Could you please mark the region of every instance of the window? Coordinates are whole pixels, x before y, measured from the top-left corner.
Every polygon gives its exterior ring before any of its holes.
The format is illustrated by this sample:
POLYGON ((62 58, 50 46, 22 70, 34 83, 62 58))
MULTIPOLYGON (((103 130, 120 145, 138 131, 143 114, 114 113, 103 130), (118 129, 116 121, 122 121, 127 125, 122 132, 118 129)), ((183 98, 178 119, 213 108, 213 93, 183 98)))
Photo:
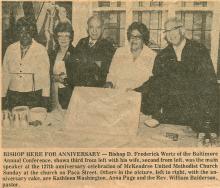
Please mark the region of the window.
POLYGON ((98 7, 110 7, 110 1, 101 1, 99 2, 98 3, 98 7))
POLYGON ((180 8, 180 10, 182 6, 182 10, 176 12, 176 16, 183 21, 184 25, 186 29, 186 36, 190 39, 192 39, 202 43, 210 50, 211 48, 211 38, 212 24, 213 12, 206 9, 209 8, 213 9, 213 2, 202 1, 198 1, 192 2, 194 1, 191 2, 181 2, 180 8), (196 11, 195 9, 196 6, 196 11))
MULTIPOLYGON (((213 35, 212 26, 213 22, 215 18, 214 15, 218 8, 216 7, 217 3, 210 1, 176 1, 174 5, 172 2, 156 0, 140 1, 106 1, 102 1, 92 2, 93 13, 101 15, 104 19, 105 25, 104 37, 114 42, 116 47, 124 46, 127 40, 126 31, 128 27, 132 21, 138 21, 144 23, 148 28, 150 32, 150 47, 157 50, 163 49, 167 44, 164 38, 164 24, 168 17, 176 15, 180 19, 182 20, 186 29, 186 34, 187 38, 195 40, 204 44, 210 51, 212 56, 214 57, 215 49, 211 49, 211 32, 213 35), (126 8, 129 7, 129 10, 126 8)), ((217 42, 212 40, 213 44, 217 42)))
POLYGON ((103 37, 109 40, 113 43, 115 47, 119 47, 124 46, 125 42, 125 21, 126 17, 125 12, 125 2, 113 1, 115 2, 109 1, 101 1, 97 2, 93 2, 93 13, 101 16, 104 21, 104 30, 103 37), (105 9, 109 7, 111 9, 105 9))
POLYGON ((104 30, 103 37, 107 39, 113 43, 115 47, 119 47, 124 46, 125 42, 125 12, 123 11, 102 11, 98 12, 94 12, 94 14, 97 14, 101 16, 104 21, 104 30))
POLYGON ((113 1, 100 1, 98 2, 94 2, 94 6, 97 7, 120 7, 125 5, 125 2, 115 1, 111 2, 113 1))
POLYGON ((162 30, 164 21, 167 19, 168 12, 166 8, 167 3, 159 1, 151 1, 143 2, 145 1, 141 1, 139 2, 133 2, 134 11, 133 12, 133 21, 136 21, 144 23, 146 25, 150 32, 150 42, 149 46, 154 49, 160 49, 166 46, 166 42, 164 39, 162 30))
POLYGON ((193 5, 196 7, 207 7, 207 2, 193 2, 193 5))
POLYGON ((186 29, 186 34, 187 38, 195 40, 202 43, 209 49, 211 48, 211 36, 212 18, 212 12, 203 11, 197 12, 199 11, 181 11, 176 13, 176 16, 183 21, 184 25, 186 29))
POLYGON ((167 11, 158 11, 154 10, 152 11, 134 11, 133 14, 133 21, 138 21, 143 23, 146 25, 150 32, 150 47, 155 49, 159 49, 164 47, 166 43, 166 42, 163 37, 163 21, 167 19, 167 11))
POLYGON ((164 3, 165 2, 157 1, 151 1, 143 2, 145 1, 140 1, 138 2, 133 2, 133 6, 136 7, 162 7, 164 3))
POLYGON ((205 1, 199 1, 195 2, 191 1, 193 2, 181 2, 181 6, 184 7, 207 7, 208 3, 205 1))

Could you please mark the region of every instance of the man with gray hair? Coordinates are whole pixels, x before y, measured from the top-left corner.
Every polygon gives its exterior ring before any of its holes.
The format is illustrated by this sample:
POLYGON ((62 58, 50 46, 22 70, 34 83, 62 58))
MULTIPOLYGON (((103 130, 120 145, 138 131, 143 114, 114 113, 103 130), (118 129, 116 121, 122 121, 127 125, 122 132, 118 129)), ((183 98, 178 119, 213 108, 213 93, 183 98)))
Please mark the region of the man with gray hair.
POLYGON ((150 91, 143 96, 146 104, 146 108, 145 110, 147 114, 153 114, 156 119, 163 123, 169 123, 183 125, 191 125, 193 129, 199 132, 203 132, 207 123, 209 124, 209 131, 213 132, 217 132, 218 128, 218 107, 219 93, 217 83, 217 79, 208 49, 203 45, 192 40, 187 39, 185 36, 185 30, 181 21, 176 18, 172 18, 165 22, 165 37, 169 45, 158 54, 155 60, 153 71, 153 76, 150 81, 150 91))
POLYGON ((115 50, 112 43, 107 40, 102 38, 103 33, 104 29, 104 25, 103 21, 100 16, 93 16, 88 19, 87 24, 88 26, 87 31, 89 36, 80 40, 77 45, 76 48, 82 55, 82 56, 80 60, 76 66, 77 70, 78 86, 83 86, 102 87, 105 83, 110 64, 115 51, 115 50))

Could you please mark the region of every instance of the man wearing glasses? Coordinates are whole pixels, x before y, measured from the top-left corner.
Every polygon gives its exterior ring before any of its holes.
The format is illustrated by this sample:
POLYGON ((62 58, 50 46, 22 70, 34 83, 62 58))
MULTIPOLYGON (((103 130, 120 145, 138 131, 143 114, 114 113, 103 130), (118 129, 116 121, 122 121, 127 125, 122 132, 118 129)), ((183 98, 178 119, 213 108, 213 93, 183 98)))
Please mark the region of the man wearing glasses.
POLYGON ((151 80, 151 91, 148 96, 154 96, 147 99, 151 98, 151 105, 149 105, 152 114, 162 123, 169 123, 183 125, 190 125, 195 130, 199 132, 204 131, 204 127, 207 122, 209 122, 209 131, 213 132, 217 132, 218 124, 218 94, 217 79, 209 52, 203 45, 194 41, 190 40, 185 37, 185 32, 182 22, 175 18, 172 18, 165 22, 165 37, 169 45, 158 54, 155 60, 153 71, 153 76, 151 80))

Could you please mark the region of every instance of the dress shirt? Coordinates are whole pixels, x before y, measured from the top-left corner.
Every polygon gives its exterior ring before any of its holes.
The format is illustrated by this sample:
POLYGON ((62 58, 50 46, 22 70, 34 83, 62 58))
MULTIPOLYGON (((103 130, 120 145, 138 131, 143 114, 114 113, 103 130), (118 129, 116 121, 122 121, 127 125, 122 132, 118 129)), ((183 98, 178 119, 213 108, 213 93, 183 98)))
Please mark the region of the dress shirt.
POLYGON ((181 59, 182 51, 186 43, 186 39, 185 39, 180 43, 181 44, 177 46, 173 46, 177 59, 177 61, 181 61, 181 59))
POLYGON ((130 47, 124 47, 117 49, 117 50, 113 58, 110 68, 109 73, 107 77, 107 81, 112 82, 114 87, 117 89, 134 89, 140 87, 143 83, 147 81, 152 74, 153 64, 154 66, 154 60, 156 56, 156 52, 155 52, 148 47, 144 45, 142 50, 140 54, 134 62, 133 60, 133 56, 130 50, 130 47))
POLYGON ((25 46, 21 46, 21 58, 23 58, 26 54, 30 47, 30 45, 28 46, 23 47, 25 46))
POLYGON ((92 40, 90 37, 89 40, 89 47, 92 47, 96 44, 97 40, 92 40))
POLYGON ((50 89, 49 60, 48 55, 45 47, 38 43, 33 39, 30 47, 23 58, 21 58, 21 47, 19 41, 9 46, 5 54, 3 62, 3 79, 2 96, 5 97, 8 89, 13 91, 24 92, 28 92, 42 89, 42 94, 44 97, 48 97, 50 93, 50 89))

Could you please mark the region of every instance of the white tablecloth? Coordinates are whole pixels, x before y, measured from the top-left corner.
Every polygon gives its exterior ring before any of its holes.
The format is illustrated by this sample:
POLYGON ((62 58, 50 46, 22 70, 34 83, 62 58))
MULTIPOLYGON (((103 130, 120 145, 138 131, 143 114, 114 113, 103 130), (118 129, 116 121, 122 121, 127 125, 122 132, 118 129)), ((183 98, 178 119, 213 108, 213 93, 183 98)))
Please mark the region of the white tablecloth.
MULTIPOLYGON (((147 118, 142 114, 140 116, 140 122, 137 135, 133 136, 114 136, 107 134, 95 134, 76 131, 71 131, 66 129, 63 124, 64 116, 64 112, 54 111, 49 113, 45 122, 43 125, 36 127, 30 126, 26 129, 20 128, 14 128, 4 127, 2 131, 2 143, 3 147, 68 147, 73 147, 77 148, 82 147, 97 147, 101 148, 110 147, 117 147, 115 148, 128 147, 136 148, 145 147, 153 147, 151 148, 160 147, 197 147, 197 137, 196 133, 192 131, 190 127, 184 126, 166 124, 162 124, 155 128, 150 128, 144 125, 143 121, 147 118), (174 133, 178 134, 178 141, 174 141, 166 137, 166 133, 174 133)), ((218 141, 218 147, 220 142, 218 141)))

